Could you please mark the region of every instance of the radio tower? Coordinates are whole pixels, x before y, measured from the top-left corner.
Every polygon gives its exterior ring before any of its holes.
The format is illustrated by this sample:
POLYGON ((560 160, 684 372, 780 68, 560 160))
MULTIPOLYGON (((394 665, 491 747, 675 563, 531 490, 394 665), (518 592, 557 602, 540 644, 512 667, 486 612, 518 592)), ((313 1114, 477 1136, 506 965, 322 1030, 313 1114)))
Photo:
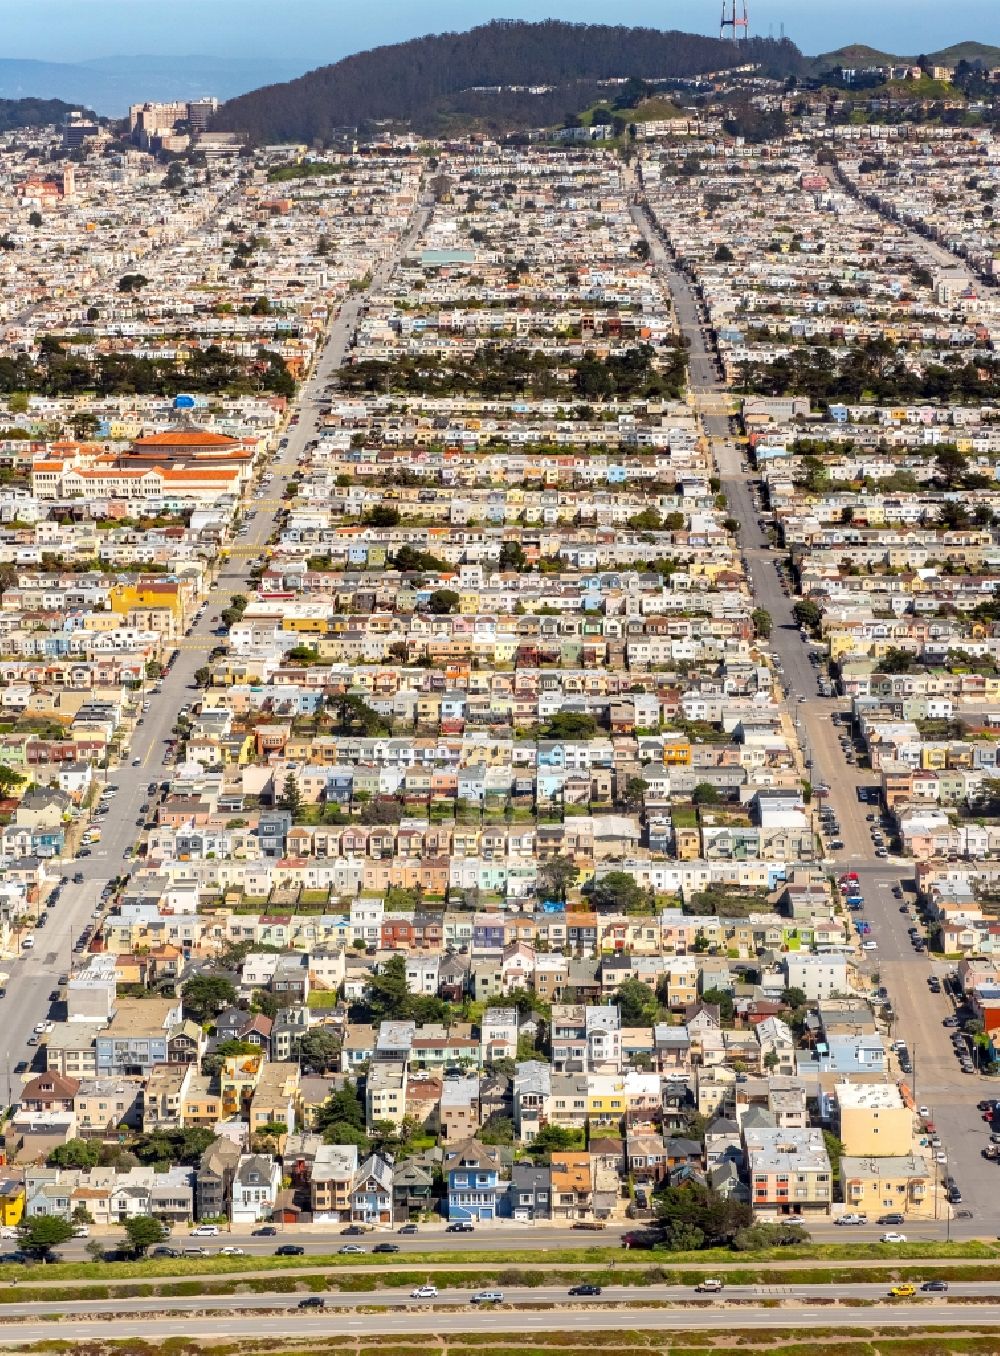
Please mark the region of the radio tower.
POLYGON ((720 39, 724 40, 728 37, 737 45, 741 38, 745 40, 749 35, 749 26, 747 0, 723 0, 720 27, 720 39))

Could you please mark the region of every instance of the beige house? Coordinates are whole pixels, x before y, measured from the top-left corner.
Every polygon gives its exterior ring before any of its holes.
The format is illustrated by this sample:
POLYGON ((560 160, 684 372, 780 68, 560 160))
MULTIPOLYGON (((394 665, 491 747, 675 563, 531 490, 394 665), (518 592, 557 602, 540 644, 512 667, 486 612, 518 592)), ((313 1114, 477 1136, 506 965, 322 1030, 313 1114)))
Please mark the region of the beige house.
POLYGON ((857 1157, 899 1158, 910 1154, 913 1140, 913 1113, 905 1104, 898 1087, 890 1083, 842 1083, 835 1086, 837 1133, 844 1145, 845 1155, 857 1157))
MULTIPOLYGON (((850 1211, 866 1213, 872 1218, 885 1211, 891 1211, 918 1218, 932 1218, 935 1212, 934 1170, 928 1161, 910 1154, 898 1157, 873 1158, 846 1156, 841 1160, 841 1176, 845 1206, 850 1211)), ((951 1208, 943 1201, 940 1208, 944 1212, 951 1208)))

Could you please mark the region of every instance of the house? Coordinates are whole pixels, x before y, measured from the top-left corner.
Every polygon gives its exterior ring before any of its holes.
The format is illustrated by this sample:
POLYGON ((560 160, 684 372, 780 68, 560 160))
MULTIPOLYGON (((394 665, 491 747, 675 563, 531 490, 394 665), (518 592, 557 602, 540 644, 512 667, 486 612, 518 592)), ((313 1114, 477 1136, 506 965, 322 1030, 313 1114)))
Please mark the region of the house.
POLYGON ((230 1217, 233 1224, 254 1224, 270 1219, 277 1203, 282 1181, 281 1166, 273 1156, 261 1154, 240 1154, 232 1175, 230 1217))
POLYGON ((550 1164, 552 1204, 552 1219, 581 1220, 590 1218, 593 1212, 594 1180, 590 1155, 586 1152, 553 1152, 550 1164))
POLYGON ((834 1090, 833 1122, 836 1133, 843 1143, 845 1155, 858 1158, 869 1156, 902 1159, 910 1155, 913 1138, 913 1111, 906 1104, 898 1087, 893 1083, 860 1083, 841 1081, 836 1084, 834 1090))
MULTIPOLYGON (((935 1175, 933 1167, 927 1160, 908 1153, 904 1155, 879 1157, 844 1155, 840 1167, 844 1204, 849 1211, 864 1212, 874 1219, 880 1212, 891 1211, 922 1219, 937 1217, 938 1209, 934 1190, 935 1175)), ((949 1207, 941 1202, 941 1208, 946 1211, 949 1207)))
POLYGON ((392 1217, 394 1221, 414 1220, 434 1208, 434 1169, 417 1158, 408 1158, 394 1165, 392 1179, 392 1217))
POLYGON ((511 1215, 515 1220, 530 1221, 549 1219, 552 1213, 551 1188, 551 1173, 548 1165, 525 1162, 514 1162, 511 1171, 510 1202, 511 1215))
POLYGON ((506 1189, 500 1152, 497 1147, 484 1145, 471 1138, 446 1151, 443 1167, 447 1185, 447 1214, 450 1221, 484 1222, 497 1218, 500 1212, 500 1201, 506 1189))
POLYGON ((377 1154, 371 1156, 358 1168, 351 1190, 351 1217, 353 1221, 371 1225, 393 1223, 393 1169, 391 1163, 377 1154))
POLYGON ((831 1166, 821 1132, 817 1129, 787 1130, 763 1125, 749 1126, 749 1115, 742 1124, 751 1188, 751 1203, 756 1214, 771 1218, 792 1215, 816 1216, 828 1214, 832 1200, 831 1166))
MULTIPOLYGON (((358 1169, 358 1151, 356 1145, 320 1144, 308 1172, 309 1190, 309 1206, 315 1223, 340 1221, 351 1217, 352 1193, 358 1169)), ((291 1174, 294 1187, 297 1179, 294 1169, 291 1174)), ((305 1176, 303 1167, 297 1176, 305 1176)), ((289 1164, 286 1155, 285 1166, 287 1172, 289 1164)))
POLYGON ((195 1171, 195 1212, 198 1219, 214 1219, 227 1217, 229 1210, 233 1177, 242 1156, 240 1146, 225 1136, 219 1136, 203 1153, 198 1167, 195 1171))

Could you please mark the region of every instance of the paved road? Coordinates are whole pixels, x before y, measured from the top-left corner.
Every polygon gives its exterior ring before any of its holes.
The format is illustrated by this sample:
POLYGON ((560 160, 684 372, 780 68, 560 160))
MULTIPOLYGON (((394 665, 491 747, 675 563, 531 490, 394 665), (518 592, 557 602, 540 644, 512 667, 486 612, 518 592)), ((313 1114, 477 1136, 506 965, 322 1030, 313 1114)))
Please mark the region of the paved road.
MULTIPOLYGON (((794 599, 784 592, 775 566, 781 554, 771 549, 752 494, 752 473, 741 470, 741 452, 734 441, 728 416, 706 412, 702 417, 732 514, 740 523, 740 543, 757 605, 767 610, 773 619, 770 647, 782 674, 790 717, 797 726, 813 784, 830 786, 829 802, 837 812, 844 849, 830 855, 831 866, 859 871, 866 902, 864 916, 870 921, 877 950, 863 953, 860 970, 887 987, 896 1013, 892 1037, 906 1040, 914 1057, 914 1100, 930 1108, 950 1161, 939 1170, 955 1177, 963 1193, 963 1204, 974 1209, 976 1233, 992 1233, 1000 1227, 1000 1207, 997 1203, 998 1167, 980 1156, 987 1132, 975 1102, 999 1092, 993 1080, 962 1074, 942 1022, 951 1010, 947 997, 929 994, 928 974, 949 968, 913 950, 907 931, 914 919, 901 914, 891 887, 912 879, 912 864, 902 859, 876 859, 866 816, 872 807, 858 800, 857 787, 875 785, 877 774, 847 764, 830 715, 848 709, 844 699, 823 699, 817 687, 818 666, 813 666, 793 614, 794 599)), ((654 266, 669 288, 680 328, 688 338, 692 393, 704 405, 718 404, 726 392, 707 345, 702 315, 689 282, 670 260, 647 213, 638 205, 632 208, 633 217, 649 242, 654 266)))
MULTIPOLYGON (((100 1336, 105 1341, 130 1339, 266 1337, 305 1338, 406 1334, 525 1333, 529 1331, 620 1331, 624 1328, 651 1330, 696 1330, 731 1329, 734 1323, 741 1329, 787 1329, 813 1325, 880 1330, 889 1328, 982 1326, 1000 1324, 1000 1304, 980 1303, 970 1306, 897 1303, 870 1309, 832 1305, 791 1304, 779 1309, 733 1306, 718 1300, 699 1307, 643 1310, 641 1304, 629 1303, 628 1310, 590 1307, 535 1312, 511 1309, 470 1309, 444 1314, 433 1309, 347 1316, 335 1311, 328 1313, 230 1315, 195 1319, 136 1317, 101 1319, 100 1336)), ((39 1321, 20 1327, 6 1326, 3 1338, 5 1346, 53 1340, 93 1340, 94 1323, 67 1316, 58 1321, 39 1321)))
MULTIPOLYGON (((633 1287, 608 1285, 599 1297, 569 1297, 567 1285, 531 1287, 496 1287, 506 1303, 533 1306, 568 1303, 594 1310, 614 1301, 639 1308, 659 1303, 683 1304, 698 1298, 694 1283, 686 1285, 633 1287)), ((857 1281, 846 1285, 726 1285, 723 1297, 728 1300, 838 1301, 863 1299, 875 1304, 889 1299, 887 1284, 857 1281)), ((233 1309, 233 1296, 206 1295, 73 1301, 76 1317, 100 1317, 165 1313, 199 1313, 233 1309)), ((413 1284, 357 1294, 329 1291, 324 1296, 328 1307, 348 1311, 377 1304, 411 1311, 426 1306, 468 1305, 478 1286, 441 1287, 435 1297, 414 1298, 413 1284)), ((301 1294, 240 1294, 240 1310, 297 1309, 301 1294)), ((65 1311, 65 1298, 43 1302, 4 1304, 4 1319, 48 1317, 65 1311)), ((1000 1291, 996 1281, 949 1283, 950 1300, 994 1298, 1000 1291)))
MULTIPOLYGON (((182 704, 195 699, 194 672, 205 663, 212 646, 218 643, 215 618, 234 592, 248 592, 249 554, 240 550, 224 567, 207 611, 180 644, 171 672, 161 680, 162 693, 146 692, 151 708, 129 741, 129 756, 124 764, 108 773, 108 780, 120 788, 103 823, 103 838, 88 857, 60 864, 69 879, 45 926, 36 932, 34 949, 11 962, 0 962, 0 966, 8 975, 6 996, 0 1000, 0 1074, 6 1106, 16 1100, 22 1080, 16 1066, 22 1061, 34 1061, 29 1072, 45 1066, 42 1048, 27 1046, 36 1024, 63 1010, 52 1006, 49 996, 60 974, 69 972, 74 957, 73 946, 97 906, 103 883, 133 867, 124 857, 140 833, 136 823, 149 783, 171 775, 165 761, 167 744, 182 704), (72 877, 78 871, 84 875, 83 884, 73 884, 72 877)), ((292 464, 318 430, 318 401, 333 372, 343 361, 368 292, 359 292, 348 298, 330 325, 327 341, 298 397, 299 422, 287 429, 288 445, 280 462, 292 464)), ((427 222, 428 208, 421 207, 401 240, 373 272, 369 289, 378 289, 427 222)), ((262 550, 275 525, 276 507, 269 511, 259 510, 239 544, 262 550)))

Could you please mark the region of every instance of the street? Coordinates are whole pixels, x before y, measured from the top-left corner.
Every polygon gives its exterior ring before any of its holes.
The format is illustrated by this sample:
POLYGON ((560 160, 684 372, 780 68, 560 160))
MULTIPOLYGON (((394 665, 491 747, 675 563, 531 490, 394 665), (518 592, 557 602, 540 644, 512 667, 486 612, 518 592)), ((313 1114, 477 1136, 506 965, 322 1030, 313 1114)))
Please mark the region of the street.
MULTIPOLYGON (((7 995, 0 999, 5 1106, 16 1101, 22 1079, 17 1064, 34 1060, 33 1071, 44 1067, 44 1047, 27 1045, 36 1025, 49 1016, 58 976, 72 971, 74 942, 98 908, 105 882, 131 870, 133 863, 124 857, 141 833, 136 823, 142 803, 151 799, 146 785, 171 777, 171 768, 164 764, 167 745, 182 705, 195 699, 195 675, 219 640, 215 618, 233 594, 248 590, 249 559, 262 551, 276 524, 278 506, 259 510, 222 571, 206 610, 179 644, 170 672, 158 681, 161 691, 153 694, 151 682, 143 693, 151 707, 128 741, 127 757, 107 774, 107 782, 119 788, 102 823, 103 836, 86 857, 53 863, 68 878, 57 907, 50 909, 46 926, 35 931, 35 947, 4 963, 7 995), (85 879, 78 885, 71 879, 78 871, 85 879)), ((319 429, 319 402, 333 373, 346 356, 359 313, 369 291, 383 285, 394 264, 421 232, 429 214, 426 206, 418 211, 395 251, 374 270, 368 289, 350 295, 329 327, 327 340, 289 413, 299 413, 299 423, 286 427, 287 445, 272 461, 292 464, 319 429)), ((288 477, 274 483, 278 501, 288 477)))
MULTIPOLYGON (((904 859, 877 859, 865 815, 875 808, 858 799, 858 786, 875 786, 878 775, 846 762, 831 715, 849 709, 845 700, 821 698, 816 681, 820 667, 812 664, 793 612, 794 598, 784 592, 776 567, 782 553, 772 550, 751 493, 751 472, 741 470, 741 451, 733 439, 729 416, 712 412, 727 394, 707 345, 698 303, 686 278, 670 259, 648 214, 634 205, 632 215, 650 245, 654 265, 671 292, 679 326, 688 340, 692 395, 703 407, 703 420, 732 516, 741 523, 739 538, 756 604, 772 616, 770 646, 783 680, 789 717, 797 727, 810 782, 831 788, 827 801, 835 810, 844 847, 829 856, 830 870, 857 870, 876 947, 859 966, 871 980, 886 986, 895 1012, 892 1037, 906 1040, 913 1058, 913 1074, 908 1078, 915 1105, 928 1105, 949 1160, 939 1171, 955 1178, 963 1195, 963 1206, 973 1211, 973 1233, 994 1235, 1000 1227, 1000 1205, 996 1204, 1000 1168, 980 1155, 988 1135, 976 1102, 998 1092, 991 1080, 961 1072, 943 1022, 953 1009, 947 996, 928 992, 929 973, 945 974, 951 966, 913 949, 907 930, 914 919, 901 913, 891 888, 912 880, 912 865, 904 859)), ((969 1221, 953 1221, 953 1237, 969 1221)))

